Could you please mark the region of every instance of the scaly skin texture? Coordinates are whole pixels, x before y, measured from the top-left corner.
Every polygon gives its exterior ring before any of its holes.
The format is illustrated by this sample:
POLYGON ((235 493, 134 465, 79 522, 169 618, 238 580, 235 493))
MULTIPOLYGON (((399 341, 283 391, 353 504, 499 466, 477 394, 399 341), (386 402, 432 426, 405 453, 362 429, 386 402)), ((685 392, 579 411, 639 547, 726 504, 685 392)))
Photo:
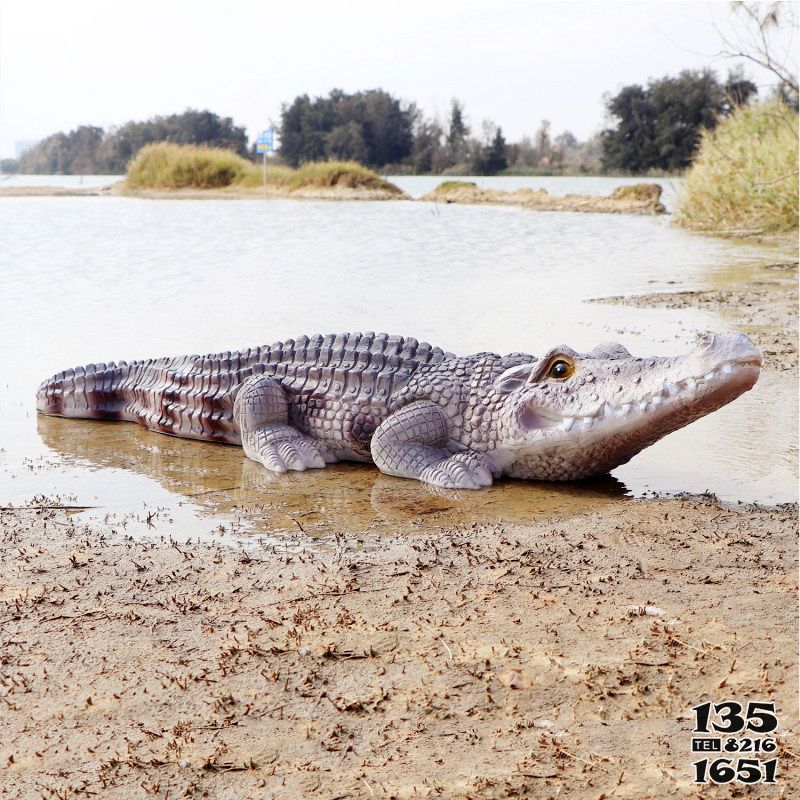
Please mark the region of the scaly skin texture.
POLYGON ((339 459, 373 462, 386 474, 418 479, 444 488, 482 488, 501 475, 530 479, 571 480, 604 473, 624 463, 660 438, 728 403, 756 384, 762 358, 745 334, 706 335, 690 355, 636 359, 619 343, 606 343, 583 355, 561 344, 539 358, 521 352, 503 356, 487 352, 461 358, 411 338, 369 333, 304 337, 242 352, 91 365, 59 373, 40 385, 36 406, 41 413, 72 417, 134 421, 153 431, 177 436, 242 445, 246 455, 274 472, 319 468, 339 459))

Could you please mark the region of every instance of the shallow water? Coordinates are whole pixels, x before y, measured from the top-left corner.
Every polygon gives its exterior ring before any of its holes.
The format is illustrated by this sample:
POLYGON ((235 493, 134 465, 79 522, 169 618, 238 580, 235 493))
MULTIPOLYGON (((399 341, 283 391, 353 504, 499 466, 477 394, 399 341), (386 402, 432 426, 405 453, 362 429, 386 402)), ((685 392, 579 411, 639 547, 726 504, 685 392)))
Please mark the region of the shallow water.
POLYGON ((409 523, 422 518, 456 521, 524 520, 541 515, 566 515, 648 493, 713 492, 726 501, 782 502, 797 499, 795 387, 790 380, 766 374, 754 390, 722 410, 663 440, 605 479, 587 484, 552 485, 505 481, 485 493, 436 493, 421 485, 382 476, 372 467, 341 464, 323 471, 274 478, 244 459, 239 448, 170 439, 129 425, 36 417, 33 398, 38 383, 53 372, 82 363, 241 348, 299 335, 342 330, 381 330, 415 336, 462 354, 481 350, 541 352, 562 341, 583 352, 612 337, 640 356, 689 351, 700 332, 732 330, 728 318, 705 312, 640 309, 582 302, 598 296, 716 287, 752 274, 758 264, 782 258, 770 249, 693 235, 671 227, 667 218, 530 211, 526 209, 387 202, 305 202, 281 200, 148 200, 118 197, 0 199, 1 242, 0 355, 0 503, 22 504, 37 495, 60 496, 76 506, 96 506, 85 515, 109 515, 128 531, 145 530, 159 519, 176 535, 204 536, 223 526, 226 532, 316 531, 409 523))
POLYGON ((93 175, 30 175, 9 174, 0 176, 0 188, 35 187, 82 188, 97 188, 110 186, 122 180, 125 176, 93 175))

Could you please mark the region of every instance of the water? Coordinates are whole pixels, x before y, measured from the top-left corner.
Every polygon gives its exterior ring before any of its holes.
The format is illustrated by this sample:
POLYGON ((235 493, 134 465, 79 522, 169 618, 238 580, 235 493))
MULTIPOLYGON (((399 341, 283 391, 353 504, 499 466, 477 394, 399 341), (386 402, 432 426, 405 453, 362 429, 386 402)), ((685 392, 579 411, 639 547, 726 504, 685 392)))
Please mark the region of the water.
MULTIPOLYGON (((782 256, 768 249, 699 236, 670 227, 668 218, 530 211, 525 209, 392 202, 325 202, 273 200, 146 200, 118 197, 24 197, 0 199, 2 234, 0 324, 0 504, 22 504, 41 494, 90 509, 83 516, 101 516, 129 532, 161 523, 160 531, 194 536, 293 530, 313 534, 338 526, 354 529, 427 519, 449 522, 565 515, 650 493, 713 492, 726 501, 784 502, 796 499, 796 388, 790 380, 766 373, 755 389, 726 408, 670 436, 599 482, 559 485, 505 481, 485 493, 437 493, 418 483, 389 478, 362 465, 338 465, 321 472, 275 477, 243 458, 241 449, 167 438, 130 425, 37 417, 33 399, 38 382, 55 371, 82 363, 241 348, 299 335, 344 330, 381 330, 415 336, 462 354, 481 350, 541 352, 560 342, 584 351, 609 338, 619 339, 636 355, 690 351, 699 332, 732 330, 728 318, 709 312, 653 310, 584 303, 586 299, 617 294, 720 287, 782 256)), ((426 178, 404 179, 416 195, 424 193, 426 178)), ((579 178, 571 191, 587 191, 579 178)))
POLYGON ((43 187, 70 188, 98 188, 110 186, 123 179, 124 176, 94 175, 33 175, 5 174, 0 177, 0 188, 43 187))

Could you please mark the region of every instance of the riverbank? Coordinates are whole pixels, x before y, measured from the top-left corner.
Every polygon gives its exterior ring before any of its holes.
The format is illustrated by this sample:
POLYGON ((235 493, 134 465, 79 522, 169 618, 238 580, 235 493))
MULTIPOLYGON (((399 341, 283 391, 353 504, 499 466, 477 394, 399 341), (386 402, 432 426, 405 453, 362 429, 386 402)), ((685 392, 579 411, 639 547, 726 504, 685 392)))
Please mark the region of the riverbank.
POLYGON ((707 697, 776 700, 781 720, 780 785, 769 796, 788 797, 790 782, 800 779, 797 714, 795 508, 727 510, 708 498, 634 502, 565 520, 434 529, 418 519, 387 541, 364 532, 334 531, 310 547, 250 544, 247 548, 170 543, 155 527, 151 541, 133 540, 105 528, 87 530, 61 509, 1 512, 0 628, 3 632, 0 732, 0 785, 8 797, 99 795, 122 799, 143 786, 178 797, 549 797, 640 797, 703 796, 691 783, 691 707, 707 697))
POLYGON ((200 200, 205 199, 279 199, 361 201, 404 200, 410 198, 399 189, 378 188, 362 186, 304 187, 292 189, 285 186, 268 184, 267 191, 261 186, 234 186, 204 189, 189 188, 173 189, 144 189, 132 188, 124 180, 107 187, 66 188, 60 187, 0 187, 0 197, 136 197, 144 199, 200 200))

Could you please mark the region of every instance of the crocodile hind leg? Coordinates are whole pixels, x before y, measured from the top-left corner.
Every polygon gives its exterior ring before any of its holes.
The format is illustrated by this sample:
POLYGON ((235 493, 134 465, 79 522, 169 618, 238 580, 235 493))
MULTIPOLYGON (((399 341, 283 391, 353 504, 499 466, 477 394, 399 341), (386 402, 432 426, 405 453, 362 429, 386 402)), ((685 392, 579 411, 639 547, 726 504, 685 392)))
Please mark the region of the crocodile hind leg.
POLYGON ((324 468, 327 462, 335 460, 320 443, 289 425, 288 420, 289 404, 284 390, 279 383, 268 376, 259 375, 247 380, 237 394, 234 405, 234 417, 240 429, 242 444, 246 456, 274 472, 283 473, 289 470, 302 471, 309 468, 324 468))
POLYGON ((476 489, 491 485, 493 473, 498 474, 499 470, 483 455, 467 450, 455 453, 448 449, 449 421, 445 412, 431 401, 421 400, 399 409, 381 423, 371 440, 371 452, 373 460, 382 472, 391 475, 416 479, 444 488, 463 488, 476 489))

